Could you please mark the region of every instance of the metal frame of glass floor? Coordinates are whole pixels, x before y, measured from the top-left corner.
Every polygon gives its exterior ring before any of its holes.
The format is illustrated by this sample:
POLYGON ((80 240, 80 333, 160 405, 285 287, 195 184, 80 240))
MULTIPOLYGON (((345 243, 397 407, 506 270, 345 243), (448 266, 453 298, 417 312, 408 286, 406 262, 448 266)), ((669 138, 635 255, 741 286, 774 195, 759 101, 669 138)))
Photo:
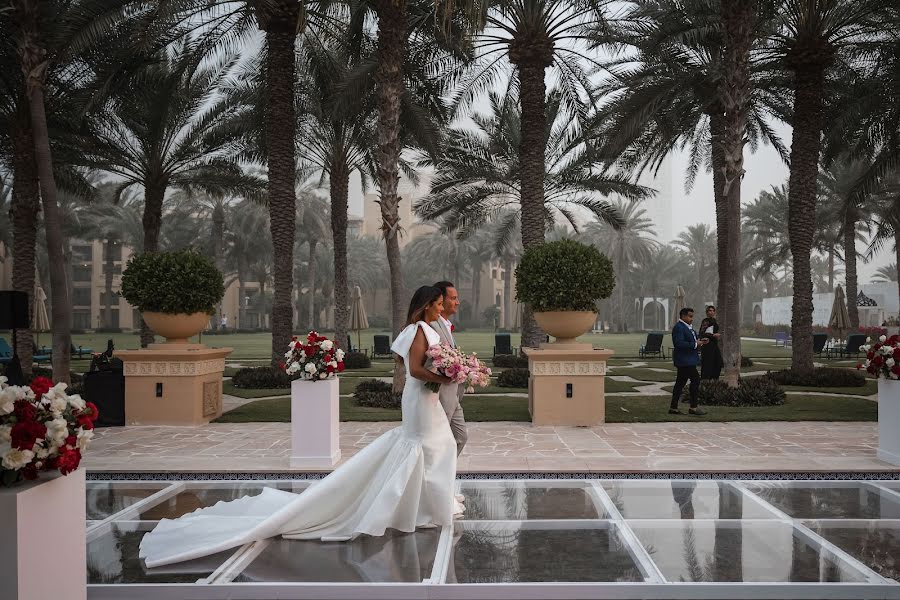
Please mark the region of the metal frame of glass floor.
POLYGON ((272 487, 302 492, 311 481, 89 481, 87 497, 88 591, 89 599, 238 599, 349 598, 354 599, 553 598, 731 599, 758 598, 900 599, 900 481, 839 481, 507 479, 458 481, 459 492, 466 496, 467 515, 448 527, 360 538, 347 543, 269 539, 206 558, 149 570, 137 557, 140 538, 162 518, 174 518, 200 508, 272 487))

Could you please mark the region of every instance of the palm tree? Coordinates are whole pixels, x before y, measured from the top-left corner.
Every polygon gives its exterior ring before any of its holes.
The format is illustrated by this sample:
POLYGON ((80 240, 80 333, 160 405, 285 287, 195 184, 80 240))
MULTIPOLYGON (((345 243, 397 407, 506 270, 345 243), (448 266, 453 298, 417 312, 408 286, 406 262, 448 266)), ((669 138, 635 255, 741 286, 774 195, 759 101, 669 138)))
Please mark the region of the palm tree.
MULTIPOLYGON (((302 190, 297 194, 299 198, 297 224, 298 224, 297 241, 298 246, 306 243, 308 248, 307 267, 307 287, 309 296, 308 311, 308 326, 312 329, 316 329, 316 313, 315 293, 317 286, 317 252, 320 246, 328 240, 329 223, 334 221, 333 216, 329 219, 329 206, 321 197, 309 190, 302 190)), ((337 258, 333 269, 338 272, 337 258)), ((335 339, 340 343, 341 337, 336 334, 335 339)), ((335 288, 339 286, 335 275, 335 288)), ((337 304, 334 317, 337 321, 337 304)), ((342 338, 346 340, 346 335, 342 338)))
POLYGON ((266 230, 268 215, 264 207, 246 200, 231 206, 227 212, 225 238, 225 262, 231 272, 235 272, 238 283, 238 317, 235 328, 247 327, 247 306, 246 283, 250 280, 253 257, 270 252, 273 245, 270 239, 258 233, 266 230))
POLYGON ((785 0, 780 7, 769 46, 773 69, 785 68, 789 74, 792 95, 791 122, 793 133, 790 159, 789 200, 789 231, 793 262, 794 296, 792 310, 792 371, 809 374, 813 369, 812 335, 813 287, 810 271, 810 260, 816 224, 816 189, 819 164, 822 152, 822 136, 829 89, 827 82, 830 70, 836 65, 848 68, 880 28, 879 15, 888 5, 880 0, 785 0))
POLYGON ((697 287, 694 293, 698 305, 697 310, 701 310, 699 303, 704 302, 708 295, 711 282, 706 275, 716 273, 713 269, 716 253, 716 235, 709 225, 704 223, 688 226, 672 244, 682 249, 693 264, 696 271, 696 281, 697 287))
MULTIPOLYGON (((893 281, 900 281, 900 176, 893 174, 883 179, 881 188, 876 197, 877 203, 875 208, 876 220, 875 234, 865 256, 870 257, 883 248, 885 243, 893 243, 896 260, 894 264, 895 269, 893 281)), ((898 284, 898 294, 900 294, 900 284, 898 284)))
POLYGON ((873 277, 872 282, 898 282, 898 276, 900 276, 900 272, 898 272, 898 266, 897 261, 889 264, 879 267, 873 277))
POLYGON ((625 285, 627 278, 623 276, 631 266, 643 264, 649 261, 654 250, 659 246, 652 220, 646 217, 646 213, 637 202, 616 201, 615 208, 622 218, 619 227, 615 228, 607 223, 598 220, 589 223, 584 229, 583 236, 590 243, 606 254, 611 259, 616 277, 617 302, 615 324, 617 331, 622 332, 626 331, 625 285))

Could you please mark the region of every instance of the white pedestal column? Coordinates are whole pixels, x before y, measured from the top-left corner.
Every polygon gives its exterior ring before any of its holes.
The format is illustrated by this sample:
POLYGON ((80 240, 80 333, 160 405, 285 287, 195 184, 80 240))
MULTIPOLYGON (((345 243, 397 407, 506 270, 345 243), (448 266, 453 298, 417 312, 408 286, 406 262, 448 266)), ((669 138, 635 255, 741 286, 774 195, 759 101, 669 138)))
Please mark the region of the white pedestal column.
POLYGON ((0 597, 10 600, 47 600, 51 599, 86 600, 85 469, 79 469, 67 476, 46 477, 11 488, 0 488, 0 587, 0 597))
POLYGON ((878 379, 878 427, 879 439, 877 455, 879 459, 892 464, 900 466, 900 380, 894 380, 878 379))
POLYGON ((296 380, 292 382, 291 395, 291 428, 292 444, 290 464, 291 468, 310 468, 321 469, 333 467, 340 459, 339 428, 339 387, 338 378, 315 382, 296 380))

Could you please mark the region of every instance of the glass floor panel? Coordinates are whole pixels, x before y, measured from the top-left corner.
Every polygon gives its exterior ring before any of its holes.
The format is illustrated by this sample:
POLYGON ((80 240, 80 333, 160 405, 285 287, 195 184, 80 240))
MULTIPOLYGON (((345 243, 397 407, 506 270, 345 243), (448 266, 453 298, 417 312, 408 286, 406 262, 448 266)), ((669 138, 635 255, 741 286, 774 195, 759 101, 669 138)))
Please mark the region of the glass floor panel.
POLYGON ((541 529, 510 527, 503 524, 483 527, 468 527, 456 534, 447 577, 447 583, 571 582, 639 582, 644 580, 638 567, 615 527, 567 529, 541 529))
POLYGON ((467 520, 525 520, 548 519, 595 519, 608 517, 605 511, 599 510, 588 485, 581 484, 568 486, 564 485, 536 485, 522 481, 510 481, 503 483, 480 484, 465 482, 461 487, 461 492, 465 497, 466 510, 463 518, 467 520))
POLYGON ((876 572, 883 577, 900 581, 900 521, 814 521, 805 523, 815 533, 837 546, 876 572))
POLYGON ((631 521, 630 525, 635 534, 668 581, 684 582, 862 582, 866 579, 840 559, 799 538, 792 524, 774 521, 759 521, 748 523, 737 521, 670 522, 666 523, 631 521))
POLYGON ((377 582, 382 583, 418 583, 431 576, 440 535, 440 529, 422 529, 410 534, 390 531, 383 537, 363 536, 349 542, 330 542, 278 539, 271 542, 233 581, 238 583, 255 582, 318 582, 341 583, 377 582))
POLYGON ((138 519, 150 521, 159 520, 164 518, 174 519, 200 508, 212 506, 221 501, 230 501, 246 496, 255 496, 261 493, 265 487, 273 487, 287 491, 301 492, 306 486, 298 486, 284 483, 276 484, 267 484, 263 482, 246 482, 234 484, 188 484, 183 491, 164 499, 141 511, 138 519))
POLYGON ((776 518, 777 514, 748 498, 727 482, 673 480, 669 481, 617 481, 604 483, 603 487, 622 516, 627 519, 763 519, 776 518))
POLYGON ((235 551, 227 551, 199 559, 152 569, 148 569, 138 556, 140 542, 144 535, 154 527, 156 523, 119 522, 108 525, 108 530, 94 537, 87 543, 87 576, 89 584, 140 583, 177 583, 194 584, 200 579, 211 575, 235 551))
POLYGON ((88 520, 102 520, 135 504, 170 486, 170 482, 88 482, 86 486, 86 507, 88 520))
POLYGON ((747 485, 748 489, 765 501, 795 519, 900 519, 900 496, 858 483, 847 482, 809 483, 786 482, 782 483, 767 482, 763 484, 747 485))

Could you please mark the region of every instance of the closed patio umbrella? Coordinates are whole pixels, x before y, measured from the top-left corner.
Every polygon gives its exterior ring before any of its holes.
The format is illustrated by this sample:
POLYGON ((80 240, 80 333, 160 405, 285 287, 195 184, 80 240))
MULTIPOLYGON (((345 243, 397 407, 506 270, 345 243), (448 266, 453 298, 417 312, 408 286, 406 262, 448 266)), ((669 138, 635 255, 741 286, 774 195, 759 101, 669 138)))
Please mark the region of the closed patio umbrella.
POLYGON ((350 315, 350 329, 357 332, 357 348, 360 348, 360 343, 361 330, 369 328, 365 307, 363 303, 361 290, 359 286, 355 286, 352 296, 350 315))
POLYGON ((39 347, 39 333, 50 329, 50 324, 46 304, 47 297, 37 278, 36 281, 33 295, 32 320, 32 329, 36 334, 35 355, 39 347))
POLYGON ((685 296, 686 294, 684 289, 681 285, 677 285, 675 293, 675 303, 672 318, 672 326, 680 319, 680 312, 685 306, 685 296))
POLYGON ((846 303, 846 299, 844 291, 842 287, 838 285, 835 291, 833 304, 831 314, 829 320, 829 327, 838 332, 838 338, 843 339, 844 332, 850 328, 850 322, 849 315, 846 303))

